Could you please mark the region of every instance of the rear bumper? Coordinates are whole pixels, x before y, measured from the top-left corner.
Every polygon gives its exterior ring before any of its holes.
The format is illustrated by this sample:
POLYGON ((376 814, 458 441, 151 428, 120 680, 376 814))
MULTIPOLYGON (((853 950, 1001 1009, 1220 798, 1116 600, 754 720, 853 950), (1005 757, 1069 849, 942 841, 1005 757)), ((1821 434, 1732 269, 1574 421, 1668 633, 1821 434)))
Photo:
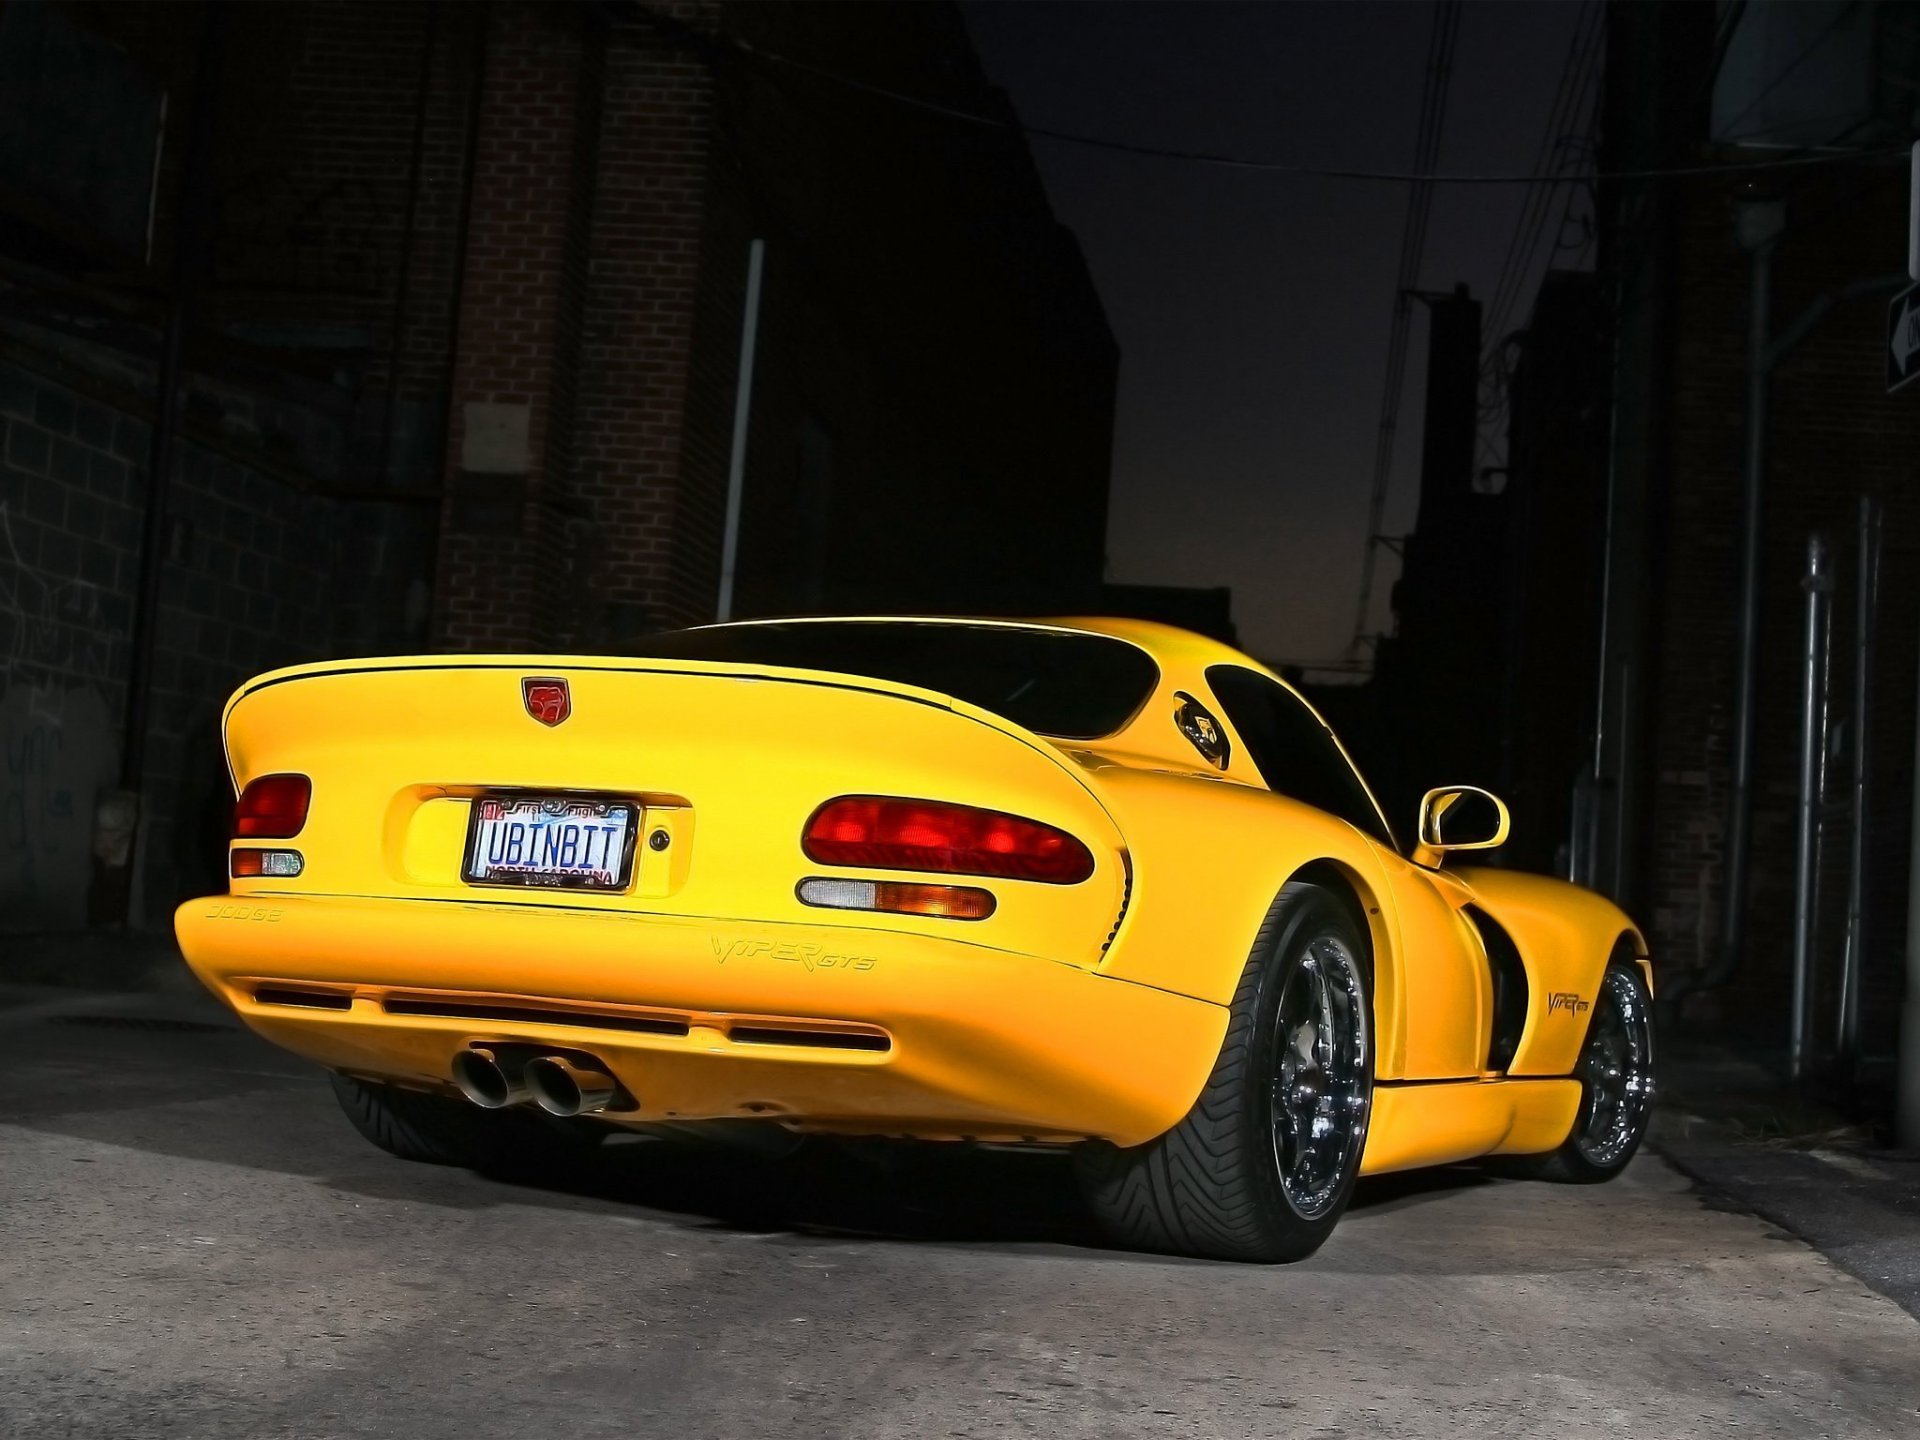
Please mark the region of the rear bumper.
POLYGON ((735 923, 489 903, 259 895, 188 901, 175 915, 180 945, 197 976, 264 1038, 334 1068, 418 1084, 447 1085, 453 1056, 472 1042, 523 1043, 591 1053, 639 1100, 639 1109, 607 1117, 635 1122, 761 1116, 822 1130, 1004 1139, 1104 1138, 1131 1146, 1177 1124, 1199 1092, 1218 1053, 1228 1015, 1222 1007, 1056 963, 947 939, 823 925, 735 923))

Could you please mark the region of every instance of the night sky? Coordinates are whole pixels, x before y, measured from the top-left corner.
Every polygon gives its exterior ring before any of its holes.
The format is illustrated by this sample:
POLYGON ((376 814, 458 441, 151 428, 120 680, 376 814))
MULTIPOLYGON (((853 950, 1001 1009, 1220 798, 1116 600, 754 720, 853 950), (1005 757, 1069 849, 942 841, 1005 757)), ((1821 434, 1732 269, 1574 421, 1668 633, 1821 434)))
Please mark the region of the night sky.
MULTIPOLYGON (((1231 586, 1243 645, 1266 660, 1317 661, 1340 657, 1351 636, 1406 195, 1404 185, 1292 177, 1110 153, 1037 137, 1031 142, 1058 216, 1079 235, 1122 351, 1109 540, 1110 578, 1123 582, 1231 586)), ((967 4, 966 14, 987 71, 1028 124, 1162 147, 1391 171, 1411 168, 1432 11, 1426 4, 967 4)), ((1463 11, 1440 161, 1442 171, 1528 173, 1535 163, 1570 40, 1586 6, 1576 3, 1473 3, 1463 11)), ((1439 291, 1463 280, 1480 296, 1492 293, 1524 200, 1523 186, 1437 186, 1420 285, 1439 291)), ((1416 317, 1386 531, 1408 530, 1415 503, 1426 334, 1416 317)), ((1372 624, 1383 626, 1394 562, 1383 555, 1372 624)), ((1532 271, 1544 270, 1560 227, 1549 223, 1532 271)), ((1508 329, 1523 323, 1536 282, 1529 280, 1508 329)), ((1579 259, 1576 230, 1555 263, 1579 259)))

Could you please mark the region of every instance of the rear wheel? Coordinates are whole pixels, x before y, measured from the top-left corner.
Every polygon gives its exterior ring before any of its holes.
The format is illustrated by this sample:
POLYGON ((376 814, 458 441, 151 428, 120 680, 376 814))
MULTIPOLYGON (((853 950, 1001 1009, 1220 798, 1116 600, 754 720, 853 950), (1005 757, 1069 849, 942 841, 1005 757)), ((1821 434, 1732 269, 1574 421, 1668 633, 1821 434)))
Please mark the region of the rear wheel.
POLYGON ((1558 1150, 1527 1163, 1527 1172, 1540 1178, 1579 1183, 1606 1182, 1624 1170, 1639 1148, 1649 1120, 1655 1087, 1651 999, 1639 967, 1629 956, 1616 956, 1607 967, 1592 1013, 1589 1030, 1574 1077, 1582 1083, 1582 1097, 1571 1133, 1558 1150))
POLYGON ((604 1126, 569 1123, 529 1109, 485 1110, 464 1100, 377 1083, 335 1072, 330 1076, 335 1096, 352 1126, 372 1144, 402 1159, 494 1172, 523 1171, 579 1157, 591 1150, 605 1134, 604 1126))
POLYGON ((1106 1229, 1121 1243, 1148 1249, 1244 1261, 1289 1261, 1310 1255, 1329 1236, 1352 1192, 1365 1142, 1372 1090, 1373 1062, 1367 947, 1350 909, 1322 887, 1297 882, 1282 889, 1256 940, 1232 1002, 1226 1038, 1208 1083, 1185 1120, 1152 1142, 1129 1150, 1095 1142, 1077 1152, 1084 1190, 1106 1229))

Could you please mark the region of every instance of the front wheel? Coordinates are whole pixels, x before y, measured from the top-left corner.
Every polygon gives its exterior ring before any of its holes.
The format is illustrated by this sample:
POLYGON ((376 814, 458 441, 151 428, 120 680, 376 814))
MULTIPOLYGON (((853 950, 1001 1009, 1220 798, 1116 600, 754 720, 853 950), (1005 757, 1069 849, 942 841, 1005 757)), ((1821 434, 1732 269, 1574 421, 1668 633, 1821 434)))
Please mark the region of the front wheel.
POLYGON ((1096 1141, 1078 1151, 1079 1171, 1089 1203, 1114 1239, 1139 1248, 1242 1261, 1289 1261, 1307 1257, 1327 1239, 1351 1195, 1365 1142, 1374 1080, 1367 947, 1351 911, 1323 887, 1295 882, 1282 889, 1260 930, 1231 1003, 1227 1032, 1210 1078, 1188 1115, 1170 1131, 1145 1145, 1125 1150, 1096 1141))
POLYGON ((1651 997, 1639 968, 1630 956, 1616 956, 1608 965, 1591 1016, 1588 1035, 1575 1072, 1583 1091, 1572 1130, 1558 1150, 1528 1162, 1527 1171, 1538 1178, 1577 1183, 1595 1183, 1610 1180, 1624 1170, 1639 1148, 1649 1121, 1655 1087, 1651 997))

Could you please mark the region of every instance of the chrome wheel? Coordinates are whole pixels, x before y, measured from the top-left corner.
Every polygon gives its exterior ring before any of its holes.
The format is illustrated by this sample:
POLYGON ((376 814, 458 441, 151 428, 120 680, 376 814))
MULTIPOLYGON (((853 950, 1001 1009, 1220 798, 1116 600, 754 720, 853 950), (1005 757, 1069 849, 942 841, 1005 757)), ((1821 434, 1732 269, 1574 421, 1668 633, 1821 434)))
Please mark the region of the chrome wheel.
POLYGON ((1314 1219, 1327 1212, 1341 1198, 1364 1143, 1370 1094, 1370 1035, 1365 991, 1354 955, 1338 937, 1323 935, 1309 942, 1284 982, 1278 1006, 1274 1036, 1275 1057, 1270 1103, 1272 1142, 1284 1194, 1292 1210, 1303 1219, 1314 1219))
POLYGON ((1647 997, 1631 971, 1615 965, 1605 975, 1578 1073, 1583 1085, 1582 1105, 1575 1127, 1575 1147, 1582 1158, 1597 1168, 1619 1165, 1637 1145, 1646 1124, 1654 1094, 1652 1027, 1647 997))

